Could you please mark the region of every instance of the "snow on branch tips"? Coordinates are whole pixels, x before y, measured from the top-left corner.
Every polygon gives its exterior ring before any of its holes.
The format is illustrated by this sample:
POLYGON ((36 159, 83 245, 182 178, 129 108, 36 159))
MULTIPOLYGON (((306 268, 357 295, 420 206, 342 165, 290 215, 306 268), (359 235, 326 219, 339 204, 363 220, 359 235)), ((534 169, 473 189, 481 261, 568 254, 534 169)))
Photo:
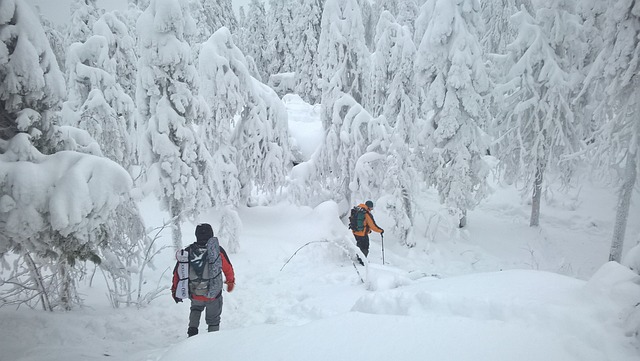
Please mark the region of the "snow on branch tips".
MULTIPOLYGON (((111 213, 121 203, 121 197, 128 193, 132 186, 132 181, 128 173, 117 164, 107 159, 91 155, 68 151, 59 152, 52 155, 44 155, 37 151, 31 143, 27 134, 20 133, 10 141, 6 152, 0 155, 0 188, 3 195, 0 199, 0 223, 5 225, 4 231, 10 241, 28 247, 35 245, 34 251, 51 250, 50 240, 54 234, 76 239, 83 243, 90 241, 90 234, 106 221, 111 213), (37 239, 43 243, 38 245, 37 239)), ((0 250, 6 250, 9 245, 0 245, 0 250)))

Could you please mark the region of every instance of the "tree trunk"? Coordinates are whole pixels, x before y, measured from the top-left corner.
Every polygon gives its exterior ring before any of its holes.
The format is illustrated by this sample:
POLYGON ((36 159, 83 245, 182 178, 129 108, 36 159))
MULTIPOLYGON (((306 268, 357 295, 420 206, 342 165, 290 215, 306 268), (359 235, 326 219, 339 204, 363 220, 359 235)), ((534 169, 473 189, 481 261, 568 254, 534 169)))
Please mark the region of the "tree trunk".
POLYGON ((614 229, 609 257, 609 261, 620 262, 622 254, 628 218, 631 200, 637 177, 637 156, 635 152, 628 154, 625 169, 623 183, 619 192, 614 229))
POLYGON ((467 224, 467 210, 461 210, 461 215, 459 221, 459 228, 464 228, 467 224))
POLYGON ((58 262, 60 281, 60 290, 59 288, 60 297, 59 295, 61 305, 65 311, 70 311, 72 308, 72 302, 73 296, 72 292, 73 288, 72 280, 70 275, 69 268, 70 267, 67 261, 61 258, 58 262))
POLYGON ((544 170, 544 166, 539 161, 536 167, 533 188, 532 201, 532 205, 530 223, 530 227, 535 227, 539 226, 540 209, 541 203, 542 187, 544 170))
POLYGON ((47 291, 44 285, 44 281, 41 274, 32 258, 29 253, 25 253, 24 256, 30 272, 39 293, 39 295, 44 311, 53 311, 47 291))

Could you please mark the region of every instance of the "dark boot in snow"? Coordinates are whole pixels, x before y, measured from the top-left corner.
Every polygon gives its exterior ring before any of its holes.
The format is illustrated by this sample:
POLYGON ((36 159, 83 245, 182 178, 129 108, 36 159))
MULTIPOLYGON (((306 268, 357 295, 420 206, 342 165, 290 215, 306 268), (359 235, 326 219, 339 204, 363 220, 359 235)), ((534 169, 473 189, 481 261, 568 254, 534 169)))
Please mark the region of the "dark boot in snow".
POLYGON ((196 327, 189 327, 187 333, 189 338, 190 337, 198 334, 198 328, 196 327))
POLYGON ((219 331, 219 325, 209 325, 208 328, 208 332, 214 332, 219 331))

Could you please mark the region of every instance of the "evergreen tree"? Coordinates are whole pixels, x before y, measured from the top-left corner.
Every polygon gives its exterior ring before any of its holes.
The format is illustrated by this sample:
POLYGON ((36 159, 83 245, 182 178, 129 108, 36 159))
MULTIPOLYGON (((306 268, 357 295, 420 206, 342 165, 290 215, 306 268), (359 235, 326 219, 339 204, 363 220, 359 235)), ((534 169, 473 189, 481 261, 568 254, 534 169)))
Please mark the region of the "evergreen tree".
POLYGON ((73 0, 70 6, 71 10, 71 15, 67 31, 66 41, 67 47, 73 43, 86 41, 93 33, 93 25, 100 16, 100 12, 97 7, 97 0, 73 0))
POLYGON ((488 167, 483 159, 488 145, 483 131, 488 117, 487 107, 483 98, 488 91, 489 82, 484 66, 482 50, 479 43, 479 34, 481 27, 480 11, 479 4, 473 0, 460 0, 453 2, 446 0, 428 0, 421 9, 420 26, 425 29, 419 45, 415 68, 417 73, 418 85, 422 95, 423 111, 421 116, 431 122, 433 129, 431 141, 434 149, 426 152, 431 156, 435 167, 431 171, 442 202, 449 208, 450 213, 460 221, 460 226, 464 226, 466 219, 466 211, 473 208, 486 196, 488 167))
POLYGON ((137 68, 137 64, 138 60, 135 40, 127 24, 118 18, 117 14, 109 12, 104 14, 94 23, 93 30, 95 35, 103 36, 107 40, 108 48, 108 56, 115 64, 115 72, 112 73, 125 92, 131 99, 135 99, 137 68))
POLYGON ((390 195, 386 207, 394 221, 397 234, 401 245, 414 246, 411 235, 413 220, 413 200, 418 190, 415 185, 419 183, 418 174, 415 170, 420 166, 414 163, 415 157, 411 154, 421 148, 417 138, 419 128, 417 95, 413 70, 416 51, 408 28, 397 23, 391 13, 384 11, 379 18, 376 34, 376 51, 373 55, 371 97, 374 116, 384 115, 391 130, 391 137, 384 172, 384 191, 390 195))
POLYGON ((418 16, 419 12, 419 8, 415 0, 399 0, 398 7, 397 22, 408 29, 409 33, 413 36, 415 28, 415 22, 418 16))
POLYGON ((145 139, 148 148, 144 153, 148 170, 147 178, 159 181, 157 193, 173 219, 172 234, 175 249, 180 249, 182 236, 180 228, 180 223, 184 215, 194 215, 201 210, 212 205, 211 190, 207 186, 207 180, 204 176, 208 159, 193 127, 197 119, 202 119, 201 113, 204 108, 203 102, 198 95, 197 71, 192 62, 190 46, 186 41, 188 25, 191 21, 186 2, 175 0, 151 0, 149 6, 143 13, 138 21, 137 27, 139 39, 140 55, 138 78, 137 103, 142 123, 147 125, 145 139))
MULTIPOLYGON (((45 310, 52 310, 58 306, 69 310, 76 299, 74 263, 84 260, 100 261, 97 252, 109 241, 112 234, 103 228, 115 209, 122 201, 131 188, 131 179, 124 169, 107 159, 70 151, 56 151, 64 137, 61 128, 48 115, 64 95, 64 81, 41 25, 22 0, 5 0, 0 3, 0 85, 0 130, 0 231, 0 256, 12 251, 26 264, 30 277, 20 289, 27 299, 38 299, 45 310), (37 149, 43 149, 51 155, 44 154, 37 149)), ((63 131, 71 134, 72 128, 63 131)))
POLYGON ((42 28, 22 0, 7 0, 3 4, 3 11, 0 16, 0 143, 4 143, 20 132, 25 132, 32 136, 31 141, 39 151, 46 153, 53 152, 57 145, 54 139, 57 124, 53 113, 66 94, 64 78, 60 71, 54 55, 42 28))
POLYGON ((298 19, 295 25, 297 33, 294 43, 294 55, 296 79, 295 78, 296 93, 308 102, 312 104, 318 103, 321 98, 321 91, 319 87, 319 81, 320 77, 319 70, 320 66, 319 63, 318 44, 321 31, 321 20, 323 8, 323 4, 321 0, 300 0, 299 4, 294 10, 294 19, 298 19))
POLYGON ((116 61, 110 56, 108 39, 103 36, 95 35, 89 38, 83 43, 74 43, 69 49, 67 60, 68 77, 70 86, 69 93, 69 100, 65 104, 64 117, 68 124, 88 131, 92 138, 96 140, 100 146, 104 155, 127 169, 133 164, 132 153, 133 147, 129 130, 134 110, 134 104, 132 100, 116 80, 116 61))
POLYGON ((519 29, 518 38, 507 48, 513 64, 508 72, 509 78, 498 88, 505 96, 505 102, 499 105, 504 111, 497 121, 498 138, 502 140, 498 145, 497 153, 506 172, 507 180, 523 179, 527 190, 532 190, 532 208, 530 226, 538 226, 544 175, 551 167, 570 177, 573 163, 563 159, 564 155, 576 152, 580 149, 583 136, 582 130, 575 118, 570 103, 577 86, 575 66, 569 48, 576 39, 579 27, 579 19, 569 11, 573 8, 572 1, 563 1, 541 7, 536 11, 540 20, 533 18, 524 7, 512 17, 519 29))
POLYGON ((249 77, 240 49, 234 46, 227 29, 223 28, 207 40, 202 49, 199 66, 199 72, 202 83, 202 92, 209 109, 207 116, 200 130, 203 140, 213 157, 213 165, 216 171, 213 176, 215 203, 218 208, 227 205, 238 206, 240 202, 240 191, 239 172, 237 166, 237 149, 233 146, 231 137, 233 129, 235 116, 241 111, 244 105, 246 78, 243 82, 240 77, 249 77))
POLYGON ((356 0, 339 1, 335 0, 327 0, 323 11, 321 32, 318 50, 321 65, 320 72, 322 79, 322 122, 326 131, 331 126, 335 101, 344 94, 348 94, 357 102, 361 104, 366 90, 365 80, 369 71, 369 53, 365 44, 364 30, 360 8, 356 0))
POLYGON ((45 34, 49 41, 49 43, 54 54, 61 71, 65 72, 64 71, 64 66, 66 59, 66 55, 65 40, 64 36, 61 31, 56 28, 54 24, 43 16, 40 14, 40 22, 44 30, 45 34))
POLYGON ((257 68, 260 77, 259 80, 264 81, 268 80, 269 76, 269 60, 266 55, 267 44, 269 44, 267 28, 267 14, 265 10, 264 5, 260 0, 251 0, 246 15, 246 21, 242 26, 246 32, 246 38, 242 39, 242 44, 241 48, 243 53, 252 58, 257 68))
POLYGON ((587 1, 582 4, 587 15, 586 23, 595 29, 601 29, 602 38, 594 37, 594 46, 603 45, 596 49, 596 56, 589 68, 589 72, 581 94, 597 104, 593 115, 598 119, 598 127, 591 146, 591 154, 604 169, 611 167, 617 169, 621 177, 621 181, 609 259, 617 262, 621 261, 630 206, 640 164, 638 149, 640 142, 640 122, 638 115, 640 108, 640 61, 638 55, 640 51, 640 2, 625 0, 627 1, 607 1, 603 2, 587 1))
POLYGON ((319 149, 313 156, 312 163, 315 168, 315 178, 297 186, 304 187, 305 191, 318 196, 316 202, 332 199, 338 202, 346 201, 350 205, 354 195, 360 199, 377 199, 380 194, 383 179, 379 176, 384 173, 384 159, 388 125, 383 117, 374 118, 357 102, 348 94, 341 93, 341 97, 337 98, 331 111, 331 123, 328 127, 324 140, 319 149))
POLYGON ((516 0, 489 0, 482 2, 482 13, 483 19, 486 25, 486 29, 481 40, 485 51, 489 53, 502 54, 506 53, 506 46, 512 42, 516 38, 517 30, 509 18, 518 11, 516 0))
POLYGON ((284 183, 291 157, 288 132, 287 114, 283 104, 274 91, 252 77, 248 69, 248 63, 239 48, 235 46, 229 29, 222 28, 213 35, 205 45, 203 51, 205 58, 200 61, 200 72, 205 80, 205 92, 208 104, 212 104, 211 113, 212 119, 203 127, 207 137, 206 144, 213 144, 216 148, 212 150, 217 166, 225 170, 225 174, 218 176, 217 191, 227 198, 222 200, 221 205, 232 204, 251 203, 251 191, 256 190, 263 192, 268 196, 273 196, 284 183), (240 188, 238 196, 235 179, 239 181, 240 188))
POLYGON ((294 70, 293 55, 295 46, 293 36, 294 31, 293 27, 292 0, 270 0, 269 5, 269 9, 267 12, 267 29, 270 40, 266 49, 266 56, 269 60, 267 69, 268 75, 273 75, 286 72, 290 72, 294 70))

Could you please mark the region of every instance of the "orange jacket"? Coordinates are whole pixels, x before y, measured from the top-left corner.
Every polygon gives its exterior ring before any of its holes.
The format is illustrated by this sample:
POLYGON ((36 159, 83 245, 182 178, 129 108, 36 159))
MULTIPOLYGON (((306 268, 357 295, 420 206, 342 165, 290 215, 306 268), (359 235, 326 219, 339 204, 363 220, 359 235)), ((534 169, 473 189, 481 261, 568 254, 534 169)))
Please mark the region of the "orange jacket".
POLYGON ((366 211, 364 222, 364 229, 360 231, 352 231, 353 235, 361 237, 367 235, 374 231, 378 233, 383 233, 384 231, 376 224, 374 219, 370 212, 370 209, 364 204, 359 204, 358 206, 366 211))

